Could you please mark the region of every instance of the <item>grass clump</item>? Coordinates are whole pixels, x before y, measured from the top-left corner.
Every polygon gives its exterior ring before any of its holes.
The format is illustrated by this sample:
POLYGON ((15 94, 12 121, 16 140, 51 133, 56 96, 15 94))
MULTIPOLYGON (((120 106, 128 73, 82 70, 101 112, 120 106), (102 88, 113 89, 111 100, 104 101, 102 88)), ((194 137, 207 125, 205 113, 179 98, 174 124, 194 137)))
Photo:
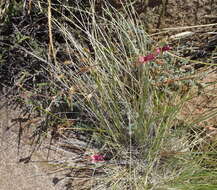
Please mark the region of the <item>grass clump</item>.
MULTIPOLYGON (((49 64, 49 70, 55 78, 56 84, 63 86, 66 92, 64 95, 71 110, 76 102, 78 106, 79 112, 83 114, 83 121, 80 117, 78 124, 87 121, 85 130, 91 131, 92 140, 98 145, 99 152, 104 155, 108 160, 116 163, 115 167, 113 166, 106 170, 106 178, 103 183, 112 188, 117 189, 121 188, 142 189, 154 188, 163 184, 168 181, 173 181, 188 169, 190 163, 192 164, 197 163, 191 152, 191 148, 189 127, 180 125, 177 121, 176 117, 187 97, 186 93, 183 97, 179 96, 181 91, 178 87, 190 80, 186 80, 176 83, 176 80, 170 84, 164 83, 176 77, 182 77, 183 73, 179 69, 174 63, 175 59, 166 53, 160 55, 154 60, 144 63, 138 63, 139 56, 149 54, 159 47, 148 35, 136 19, 132 7, 128 7, 121 13, 108 5, 103 9, 101 17, 95 14, 94 4, 88 11, 82 14, 82 19, 78 19, 75 15, 71 14, 70 19, 66 18, 74 27, 66 26, 57 20, 53 18, 53 25, 63 34, 66 41, 66 48, 68 52, 73 52, 68 60, 54 64, 49 64), (72 32, 75 28, 83 33, 81 40, 75 37, 72 32), (181 134, 185 133, 184 137, 181 134)), ((191 76, 193 73, 185 73, 184 76, 191 76)), ((76 128, 76 124, 70 129, 76 128)))
MULTIPOLYGON (((96 12, 94 0, 87 9, 73 6, 64 6, 65 12, 61 12, 50 4, 48 12, 49 34, 48 59, 39 59, 47 65, 42 67, 46 73, 47 80, 35 85, 28 103, 32 104, 34 109, 38 111, 40 116, 45 118, 43 127, 39 126, 36 131, 44 133, 51 129, 53 135, 63 138, 69 145, 73 144, 70 134, 78 134, 91 141, 90 146, 95 150, 94 154, 103 154, 105 161, 100 164, 96 163, 93 167, 87 164, 85 169, 101 170, 101 175, 93 172, 90 177, 94 182, 88 187, 110 189, 183 189, 188 188, 197 189, 199 185, 206 186, 203 178, 207 177, 211 187, 215 186, 214 178, 217 173, 208 169, 209 164, 212 160, 209 154, 210 147, 205 153, 200 145, 204 143, 203 130, 195 129, 198 122, 190 122, 180 121, 178 117, 182 108, 193 95, 188 91, 195 83, 196 78, 201 76, 205 73, 193 70, 185 72, 180 68, 187 63, 171 53, 161 52, 156 55, 154 59, 141 63, 138 57, 150 55, 157 49, 162 47, 169 42, 157 43, 151 39, 137 18, 132 3, 118 11, 106 3, 98 15, 96 12), (62 44, 55 44, 52 31, 56 30, 63 40, 62 44), (60 18, 52 16, 52 10, 62 17, 60 18)), ((25 52, 38 58, 37 53, 25 52)), ((88 150, 85 150, 79 154, 88 154, 88 150)), ((75 169, 68 164, 67 168, 75 169)), ((199 122, 208 119, 204 117, 199 122)), ((213 149, 213 155, 217 154, 213 149)))

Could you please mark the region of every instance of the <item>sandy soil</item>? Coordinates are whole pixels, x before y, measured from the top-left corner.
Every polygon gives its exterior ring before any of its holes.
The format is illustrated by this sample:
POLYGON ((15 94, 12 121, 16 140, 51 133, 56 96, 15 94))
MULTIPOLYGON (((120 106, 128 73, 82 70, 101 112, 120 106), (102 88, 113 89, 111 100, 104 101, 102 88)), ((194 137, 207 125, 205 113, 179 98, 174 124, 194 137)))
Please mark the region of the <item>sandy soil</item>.
MULTIPOLYGON (((50 144, 50 138, 45 139, 38 149, 32 154, 33 146, 30 146, 29 136, 28 132, 23 133, 21 142, 18 150, 18 145, 19 123, 14 122, 13 120, 22 116, 19 111, 7 106, 1 107, 6 102, 2 101, 0 104, 0 166, 0 190, 61 190, 84 189, 83 185, 90 187, 93 184, 88 184, 94 171, 82 169, 71 169, 70 167, 64 168, 65 167, 57 164, 68 163, 68 166, 79 168, 79 167, 83 168, 89 161, 79 156, 89 153, 86 150, 87 146, 86 142, 80 141, 71 136, 69 141, 74 143, 71 146, 63 141, 60 140, 50 144), (31 159, 27 159, 31 154, 31 159), (66 150, 68 146, 69 150, 66 150)), ((88 148, 89 151, 95 151, 92 149, 88 148)), ((21 126, 26 126, 23 122, 21 126)))
POLYGON ((12 125, 11 120, 12 118, 17 116, 17 112, 10 110, 4 107, 0 111, 0 142, 1 143, 0 150, 0 189, 3 190, 31 190, 29 189, 36 190, 53 190, 55 189, 51 179, 53 177, 46 174, 46 169, 42 167, 36 162, 31 162, 27 164, 19 162, 19 159, 23 156, 29 155, 30 147, 27 145, 22 144, 22 149, 21 147, 20 151, 18 155, 18 135, 10 130, 6 131, 7 127, 12 125))

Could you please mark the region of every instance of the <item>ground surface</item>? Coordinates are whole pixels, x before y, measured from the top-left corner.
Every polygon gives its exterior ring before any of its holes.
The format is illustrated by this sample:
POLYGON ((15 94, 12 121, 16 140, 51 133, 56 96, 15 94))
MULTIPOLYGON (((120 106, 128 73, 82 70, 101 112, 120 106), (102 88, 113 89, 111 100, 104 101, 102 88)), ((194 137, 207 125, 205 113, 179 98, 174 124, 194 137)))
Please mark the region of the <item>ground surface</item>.
POLYGON ((34 146, 31 147, 29 137, 33 134, 30 132, 24 132, 20 142, 18 137, 20 126, 24 128, 28 122, 22 122, 21 125, 17 122, 17 118, 23 118, 23 117, 19 110, 15 110, 11 107, 6 105, 7 100, 2 99, 0 106, 0 158, 0 190, 30 190, 28 189, 37 190, 60 190, 67 189, 65 190, 77 189, 75 190, 83 189, 83 185, 88 184, 95 170, 85 170, 85 166, 85 165, 91 163, 87 158, 80 158, 80 155, 89 154, 86 148, 91 151, 95 151, 87 146, 86 142, 80 141, 71 137, 68 139, 73 143, 68 151, 69 144, 61 140, 51 143, 50 138, 46 138, 37 150, 32 153, 34 146), (73 168, 71 168, 62 166, 61 163, 66 163, 73 168), (84 168, 80 170, 75 168, 84 168), (31 155, 30 159, 27 158, 31 155))
POLYGON ((11 119, 17 116, 16 112, 11 110, 7 110, 5 107, 0 110, 0 134, 1 138, 0 143, 1 143, 0 150, 0 190, 27 190, 31 189, 38 190, 51 190, 55 189, 52 183, 51 176, 46 175, 46 169, 42 167, 38 162, 32 162, 28 164, 23 163, 19 163, 19 159, 24 155, 29 155, 29 147, 23 144, 21 151, 18 156, 18 151, 17 147, 18 137, 16 133, 11 130, 6 131, 7 126, 12 126, 11 119))

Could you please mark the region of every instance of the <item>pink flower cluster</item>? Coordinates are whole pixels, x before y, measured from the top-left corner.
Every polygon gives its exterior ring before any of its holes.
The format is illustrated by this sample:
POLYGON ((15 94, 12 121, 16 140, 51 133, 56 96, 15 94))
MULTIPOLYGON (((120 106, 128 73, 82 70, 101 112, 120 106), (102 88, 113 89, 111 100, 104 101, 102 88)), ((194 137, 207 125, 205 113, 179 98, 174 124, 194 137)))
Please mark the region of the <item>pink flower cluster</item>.
POLYGON ((159 54, 164 52, 167 51, 168 51, 172 49, 169 45, 167 45, 161 48, 157 48, 154 53, 149 54, 146 56, 140 56, 138 62, 140 63, 144 63, 154 60, 159 54))
POLYGON ((98 162, 105 161, 105 157, 104 156, 99 154, 96 154, 91 156, 91 161, 94 162, 98 162))

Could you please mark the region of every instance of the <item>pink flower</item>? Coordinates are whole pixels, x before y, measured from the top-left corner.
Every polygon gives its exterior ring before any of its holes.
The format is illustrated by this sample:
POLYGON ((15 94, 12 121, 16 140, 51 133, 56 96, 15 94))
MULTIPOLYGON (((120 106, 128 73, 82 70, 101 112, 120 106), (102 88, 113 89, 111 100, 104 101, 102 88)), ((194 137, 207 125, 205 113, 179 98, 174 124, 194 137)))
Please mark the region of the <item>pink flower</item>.
POLYGON ((157 56, 158 55, 163 52, 168 51, 172 49, 169 45, 167 45, 162 48, 157 48, 154 54, 149 54, 146 56, 140 56, 138 61, 139 63, 143 63, 148 62, 154 60, 157 56))
POLYGON ((155 59, 155 55, 153 54, 149 54, 146 56, 140 56, 139 58, 139 62, 142 63, 151 61, 155 59))
POLYGON ((162 52, 171 50, 172 49, 171 46, 167 45, 162 48, 162 52))
POLYGON ((96 154, 91 156, 91 160, 92 162, 96 162, 105 161, 104 156, 99 154, 96 154))
POLYGON ((161 53, 162 52, 168 51, 172 49, 169 45, 167 45, 162 48, 157 48, 155 52, 157 55, 161 53))
POLYGON ((144 56, 140 56, 138 60, 141 64, 142 63, 144 62, 144 56))
POLYGON ((162 49, 163 48, 157 48, 155 52, 157 55, 161 53, 162 49))

